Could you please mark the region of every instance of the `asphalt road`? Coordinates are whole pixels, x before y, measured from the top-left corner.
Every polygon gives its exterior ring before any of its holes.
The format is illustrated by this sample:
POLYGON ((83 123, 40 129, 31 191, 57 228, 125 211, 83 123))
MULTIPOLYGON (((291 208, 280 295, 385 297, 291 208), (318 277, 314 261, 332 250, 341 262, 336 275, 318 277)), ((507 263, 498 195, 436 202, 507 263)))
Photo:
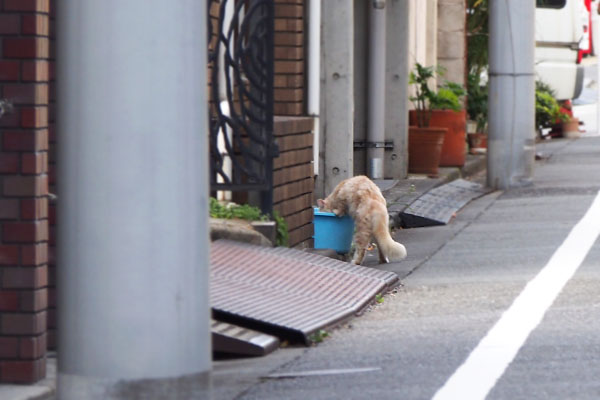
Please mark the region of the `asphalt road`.
MULTIPOLYGON (((577 223, 583 218, 600 189, 600 136, 584 137, 577 140, 553 140, 539 144, 536 150, 550 158, 536 162, 535 183, 532 187, 492 193, 467 205, 448 226, 400 230, 396 236, 408 249, 409 257, 402 263, 382 266, 401 273, 403 286, 395 293, 386 294, 385 300, 349 323, 330 332, 330 336, 315 347, 282 349, 263 359, 219 362, 215 366, 215 399, 431 399, 440 390, 503 316, 530 281, 540 273, 577 223), (237 368, 239 372, 234 377, 229 373, 237 368)), ((531 321, 524 306, 513 308, 516 318, 501 335, 502 343, 484 349, 481 365, 469 368, 458 384, 461 393, 438 398, 453 399, 485 398, 472 392, 486 380, 491 382, 486 399, 600 399, 600 240, 596 241, 566 284, 546 312, 540 313, 541 322, 526 333, 521 347, 513 336, 531 321), (497 378, 492 377, 497 359, 505 356, 514 344, 515 357, 505 361, 497 378)), ((561 271, 586 251, 567 250, 557 270, 561 271)), ((541 291, 552 292, 551 285, 543 284, 541 291)), ((541 297, 534 293, 533 302, 541 297)))

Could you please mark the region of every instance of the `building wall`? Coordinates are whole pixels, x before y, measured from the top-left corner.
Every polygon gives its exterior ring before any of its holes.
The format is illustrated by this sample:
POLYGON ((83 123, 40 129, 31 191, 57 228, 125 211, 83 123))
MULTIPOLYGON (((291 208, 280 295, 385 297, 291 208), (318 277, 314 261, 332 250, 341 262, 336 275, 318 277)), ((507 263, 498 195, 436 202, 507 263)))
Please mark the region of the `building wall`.
MULTIPOLYGON (((465 85, 466 51, 466 0, 410 0, 409 31, 409 61, 411 71, 417 61, 425 66, 438 65, 446 69, 444 79, 465 85)), ((412 86, 408 93, 414 93, 412 86)))
POLYGON ((0 118, 0 382, 28 383, 37 381, 45 376, 46 334, 48 294, 48 166, 49 88, 49 0, 28 1, 22 0, 4 0, 0 5, 0 98, 5 98, 14 104, 14 111, 0 118))
POLYGON ((456 82, 462 84, 466 84, 466 4, 465 0, 438 0, 438 30, 437 37, 438 47, 437 58, 438 64, 446 68, 446 73, 445 78, 450 81, 456 82))
POLYGON ((438 0, 409 0, 409 63, 411 71, 416 61, 427 66, 437 64, 437 38, 438 16, 438 0))

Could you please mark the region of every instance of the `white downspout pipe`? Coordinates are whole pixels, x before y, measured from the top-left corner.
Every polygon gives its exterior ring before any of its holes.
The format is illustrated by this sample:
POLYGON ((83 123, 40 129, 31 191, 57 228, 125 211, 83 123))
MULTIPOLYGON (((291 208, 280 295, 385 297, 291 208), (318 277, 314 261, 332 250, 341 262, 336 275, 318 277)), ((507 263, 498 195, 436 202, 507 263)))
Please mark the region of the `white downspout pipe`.
POLYGON ((368 176, 373 179, 384 179, 383 173, 385 130, 385 75, 386 56, 385 52, 386 44, 386 0, 373 0, 370 8, 369 51, 368 78, 368 117, 367 140, 367 166, 368 176))
POLYGON ((320 55, 321 49, 321 0, 310 0, 309 5, 308 48, 309 52, 308 61, 308 94, 307 109, 308 115, 314 118, 313 166, 315 176, 319 174, 319 125, 320 103, 320 63, 321 59, 320 55))

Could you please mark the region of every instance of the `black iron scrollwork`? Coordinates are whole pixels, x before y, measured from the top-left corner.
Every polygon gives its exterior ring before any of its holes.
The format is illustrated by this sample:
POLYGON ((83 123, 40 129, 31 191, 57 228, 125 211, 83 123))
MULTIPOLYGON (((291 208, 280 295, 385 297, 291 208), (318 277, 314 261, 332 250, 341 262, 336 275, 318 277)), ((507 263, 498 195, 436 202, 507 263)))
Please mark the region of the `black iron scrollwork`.
POLYGON ((211 86, 210 97, 210 120, 211 190, 260 191, 263 212, 272 212, 273 158, 277 156, 277 149, 273 137, 274 11, 273 0, 210 0, 208 4, 209 73, 211 86))

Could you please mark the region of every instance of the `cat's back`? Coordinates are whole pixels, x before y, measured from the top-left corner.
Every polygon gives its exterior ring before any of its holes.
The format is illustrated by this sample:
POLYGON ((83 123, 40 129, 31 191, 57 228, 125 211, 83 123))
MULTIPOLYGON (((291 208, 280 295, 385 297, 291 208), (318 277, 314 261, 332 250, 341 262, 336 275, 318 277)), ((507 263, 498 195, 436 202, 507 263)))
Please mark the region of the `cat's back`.
POLYGON ((362 203, 373 201, 382 202, 386 202, 378 186, 366 176, 360 175, 346 180, 343 190, 346 198, 353 204, 357 206, 362 203))

